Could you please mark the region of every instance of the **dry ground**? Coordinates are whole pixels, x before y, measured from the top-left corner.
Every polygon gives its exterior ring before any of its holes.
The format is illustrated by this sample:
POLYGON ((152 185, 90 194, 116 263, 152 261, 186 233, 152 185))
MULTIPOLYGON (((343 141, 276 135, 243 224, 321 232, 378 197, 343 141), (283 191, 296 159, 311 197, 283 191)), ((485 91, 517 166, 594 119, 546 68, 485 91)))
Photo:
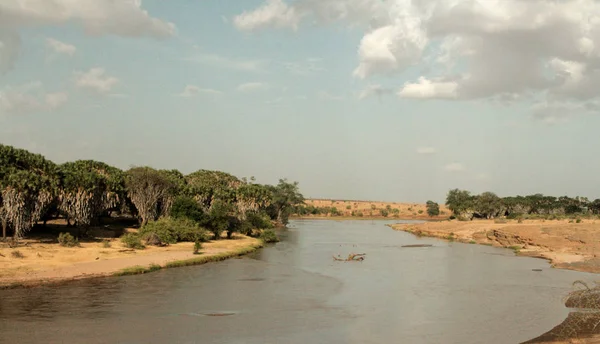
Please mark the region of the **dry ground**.
MULTIPOLYGON (((18 247, 12 249, 7 243, 0 243, 0 285, 6 285, 16 283, 32 283, 36 281, 57 281, 111 275, 123 269, 138 265, 145 266, 156 264, 163 266, 170 261, 190 259, 198 256, 193 254, 193 243, 180 243, 163 247, 148 246, 142 250, 133 250, 125 248, 118 237, 122 232, 135 231, 135 228, 113 224, 93 230, 93 239, 81 242, 79 247, 63 247, 56 242, 57 232, 66 230, 59 221, 52 222, 47 231, 39 230, 20 242, 18 247), (108 248, 103 241, 109 242, 108 248)), ((260 244, 260 240, 236 234, 232 240, 220 240, 203 243, 201 251, 203 256, 209 256, 237 250, 242 248, 255 246, 260 244)))
MULTIPOLYGON (((388 218, 431 220, 447 219, 451 212, 443 205, 440 205, 440 216, 434 217, 428 217, 425 204, 411 203, 380 202, 370 201, 335 200, 324 200, 310 199, 305 201, 306 205, 311 205, 317 207, 335 207, 345 217, 351 217, 353 212, 362 212, 364 217, 370 218, 374 217, 379 218, 383 218, 379 209, 385 209, 389 205, 391 209, 399 209, 398 216, 394 215, 392 211, 389 212, 388 218)), ((311 216, 312 217, 327 217, 323 215, 311 216)))
POLYGON ((551 260, 554 267, 589 272, 600 273, 600 220, 584 220, 580 223, 570 223, 566 220, 524 220, 521 224, 516 220, 485 220, 461 221, 453 220, 406 225, 400 224, 392 226, 394 229, 412 232, 418 235, 428 236, 467 242, 512 248, 521 255, 541 257, 551 260))

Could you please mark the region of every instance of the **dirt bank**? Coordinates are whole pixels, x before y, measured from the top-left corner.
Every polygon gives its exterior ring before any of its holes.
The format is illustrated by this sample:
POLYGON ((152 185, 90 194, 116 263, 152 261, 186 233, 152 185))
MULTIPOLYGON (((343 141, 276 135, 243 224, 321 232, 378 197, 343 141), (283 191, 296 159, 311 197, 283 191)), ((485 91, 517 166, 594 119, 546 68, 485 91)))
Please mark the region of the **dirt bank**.
POLYGON ((553 267, 587 272, 600 273, 600 243, 600 220, 584 220, 580 223, 571 223, 567 220, 524 220, 521 224, 516 220, 491 220, 457 221, 449 221, 431 222, 416 224, 398 224, 391 227, 397 230, 401 230, 424 236, 434 237, 463 242, 485 244, 500 247, 512 248, 519 255, 545 258, 551 261, 553 267))
POLYGON ((154 265, 165 267, 170 263, 202 257, 225 257, 229 254, 234 255, 238 252, 246 252, 261 246, 260 240, 237 234, 232 240, 220 240, 204 243, 200 255, 193 255, 193 243, 180 243, 164 247, 154 247, 150 246, 142 250, 130 250, 123 246, 119 239, 106 239, 109 245, 99 242, 81 243, 80 247, 67 248, 61 246, 57 243, 43 243, 38 240, 26 240, 17 248, 10 248, 5 245, 0 248, 0 286, 21 285, 36 285, 46 283, 53 283, 70 280, 114 275, 125 269, 136 266, 143 267, 154 265))
POLYGON ((448 219, 450 212, 444 205, 440 205, 440 216, 428 217, 425 204, 413 203, 378 202, 374 201, 335 200, 309 199, 305 201, 306 205, 320 208, 325 207, 332 208, 336 208, 339 215, 334 216, 328 215, 314 215, 302 216, 302 218, 331 218, 336 219, 340 218, 349 219, 370 219, 374 218, 381 219, 386 218, 395 219, 436 220, 448 219), (385 210, 384 215, 387 211, 387 216, 383 216, 381 210, 385 210))

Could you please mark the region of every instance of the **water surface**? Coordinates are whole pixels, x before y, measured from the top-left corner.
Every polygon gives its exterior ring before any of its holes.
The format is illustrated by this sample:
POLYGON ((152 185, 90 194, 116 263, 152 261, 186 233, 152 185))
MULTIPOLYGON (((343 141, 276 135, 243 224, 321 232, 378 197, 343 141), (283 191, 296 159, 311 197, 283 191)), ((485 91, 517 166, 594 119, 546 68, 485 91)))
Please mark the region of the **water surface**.
POLYGON ((422 238, 393 230, 383 225, 399 221, 349 221, 299 220, 291 222, 291 228, 282 233, 283 241, 247 257, 199 266, 164 270, 150 274, 71 283, 64 286, 0 291, 0 342, 13 343, 360 343, 517 343, 538 336, 561 322, 569 314, 562 301, 575 279, 594 280, 597 275, 551 269, 545 260, 517 257, 509 250, 422 238), (363 262, 337 262, 331 256, 353 253, 367 253, 363 262), (432 247, 401 247, 414 244, 430 244, 432 247))

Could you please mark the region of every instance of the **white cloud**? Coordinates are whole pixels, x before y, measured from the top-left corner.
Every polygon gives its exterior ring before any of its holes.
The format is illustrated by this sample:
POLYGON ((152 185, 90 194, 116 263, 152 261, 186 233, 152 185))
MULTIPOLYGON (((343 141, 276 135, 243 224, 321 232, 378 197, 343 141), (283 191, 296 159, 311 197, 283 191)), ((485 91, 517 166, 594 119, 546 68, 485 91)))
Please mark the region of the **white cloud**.
POLYGON ((68 100, 68 93, 62 92, 46 93, 41 82, 37 81, 14 87, 7 87, 0 91, 0 114, 24 114, 41 111, 49 111, 57 109, 64 105, 68 100))
POLYGON ((255 10, 243 13, 235 17, 233 21, 235 26, 239 29, 249 31, 256 30, 268 27, 296 29, 301 19, 301 15, 295 8, 288 6, 283 0, 267 0, 262 6, 255 10))
POLYGON ((217 90, 204 88, 201 88, 195 85, 186 85, 184 89, 181 93, 177 94, 176 95, 176 96, 189 98, 190 97, 194 97, 203 94, 216 96, 217 95, 221 95, 222 93, 223 92, 217 90))
POLYGON ((457 82, 452 82, 432 81, 420 76, 418 83, 406 83, 397 95, 404 98, 419 98, 423 99, 428 98, 457 98, 457 82))
POLYGON ((56 53, 63 54, 70 56, 74 55, 77 49, 74 45, 69 44, 56 40, 57 39, 48 38, 46 41, 46 45, 56 53))
POLYGON ((466 170, 465 166, 463 164, 456 162, 452 162, 454 163, 450 163, 444 166, 444 170, 450 172, 461 172, 466 170))
POLYGON ((107 75, 103 68, 95 67, 86 72, 75 72, 75 85, 80 88, 89 89, 95 91, 99 93, 106 93, 110 91, 119 81, 119 79, 115 77, 107 75))
POLYGON ((249 83, 245 83, 238 85, 237 90, 243 92, 250 92, 262 90, 266 89, 268 86, 267 84, 260 82, 247 82, 249 83))
POLYGON ((318 93, 319 98, 327 100, 331 100, 336 101, 343 100, 345 97, 341 95, 335 95, 325 91, 322 91, 318 93))
POLYGON ((65 104, 68 100, 68 93, 66 92, 58 92, 54 93, 49 93, 45 95, 45 102, 47 106, 51 109, 56 109, 60 107, 65 104))
POLYGON ((254 60, 244 60, 231 58, 211 53, 196 53, 193 55, 182 59, 185 61, 209 65, 217 67, 250 72, 256 72, 261 71, 264 67, 266 61, 254 60))
POLYGON ((358 97, 361 100, 369 97, 374 96, 380 97, 388 94, 392 94, 393 90, 389 88, 386 88, 378 84, 371 84, 373 85, 368 85, 365 89, 361 91, 358 97))
POLYGON ((427 155, 434 154, 438 151, 433 147, 421 147, 417 148, 417 153, 420 154, 427 155))
POLYGON ((390 76, 408 70, 420 72, 419 76, 404 85, 399 92, 399 96, 422 99, 491 100, 510 105, 516 100, 525 101, 541 100, 557 109, 600 101, 600 94, 596 91, 600 86, 600 1, 592 0, 478 0, 468 1, 446 0, 396 0, 392 1, 370 0, 289 0, 267 0, 256 11, 247 11, 236 17, 234 24, 239 30, 250 31, 265 28, 296 29, 305 23, 309 25, 339 23, 363 30, 363 35, 358 48, 358 63, 352 74, 359 79, 365 79, 378 75, 390 76))
POLYGON ((17 31, 24 28, 44 26, 56 26, 68 23, 74 23, 82 27, 85 33, 89 35, 101 35, 110 34, 129 37, 149 36, 159 38, 175 35, 175 25, 153 17, 141 7, 141 0, 106 1, 90 0, 28 0, 3 0, 0 5, 0 73, 6 72, 13 66, 20 49, 20 39, 17 31))

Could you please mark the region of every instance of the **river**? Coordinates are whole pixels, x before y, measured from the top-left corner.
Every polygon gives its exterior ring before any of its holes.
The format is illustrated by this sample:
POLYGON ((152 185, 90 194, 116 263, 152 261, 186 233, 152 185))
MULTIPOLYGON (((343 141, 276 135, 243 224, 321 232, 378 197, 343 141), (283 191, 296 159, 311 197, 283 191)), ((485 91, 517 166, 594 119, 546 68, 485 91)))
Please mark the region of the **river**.
POLYGON ((569 314, 562 301, 574 280, 594 280, 597 275, 552 269, 545 260, 517 257, 509 250, 423 238, 390 229, 385 224, 411 221, 353 221, 295 220, 281 235, 283 240, 246 257, 200 266, 162 270, 151 274, 75 282, 60 286, 0 291, 0 342, 9 343, 374 343, 518 343, 540 335, 561 322, 569 314), (346 256, 350 252, 367 254, 363 262, 340 262, 332 260, 332 255, 346 256), (409 244, 431 244, 431 247, 401 247, 409 244))

